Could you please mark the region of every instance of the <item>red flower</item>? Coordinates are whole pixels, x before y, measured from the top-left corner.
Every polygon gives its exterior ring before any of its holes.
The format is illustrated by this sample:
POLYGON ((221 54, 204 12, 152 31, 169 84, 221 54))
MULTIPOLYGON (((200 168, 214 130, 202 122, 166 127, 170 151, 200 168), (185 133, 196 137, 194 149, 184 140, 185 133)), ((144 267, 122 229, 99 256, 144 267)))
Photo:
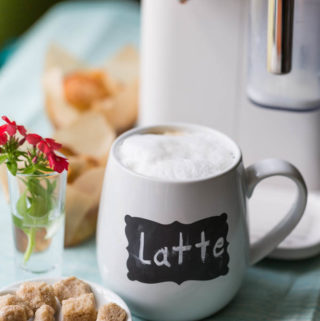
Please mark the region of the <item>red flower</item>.
POLYGON ((38 146, 39 150, 40 150, 44 153, 47 154, 56 150, 60 149, 62 146, 62 145, 58 143, 53 139, 49 138, 46 138, 40 142, 38 146))
POLYGON ((1 126, 0 127, 0 145, 5 145, 7 142, 8 138, 6 133, 7 127, 7 125, 3 125, 1 126))
POLYGON ((45 154, 47 154, 51 152, 51 150, 47 143, 43 140, 41 140, 38 145, 38 149, 44 153, 45 154))
POLYGON ((7 133, 11 136, 15 135, 17 129, 16 122, 14 121, 10 121, 7 116, 2 116, 2 119, 7 123, 7 127, 6 129, 7 133))
POLYGON ((68 170, 68 164, 69 166, 67 159, 63 157, 61 157, 57 155, 53 152, 52 151, 47 154, 50 167, 55 171, 59 173, 63 172, 63 170, 68 170))
POLYGON ((42 137, 40 135, 36 134, 28 134, 26 137, 27 142, 32 145, 35 146, 42 141, 42 137))
POLYGON ((19 144, 20 146, 24 144, 26 140, 25 136, 24 138, 22 138, 19 142, 19 144))
POLYGON ((6 132, 11 136, 15 135, 17 130, 19 131, 19 132, 22 136, 26 136, 26 128, 25 130, 24 126, 17 125, 15 121, 10 121, 8 117, 6 116, 2 116, 2 119, 7 123, 6 128, 6 132))
MULTIPOLYGON (((15 162, 19 161, 20 156, 24 158, 25 169, 35 171, 39 169, 44 171, 49 170, 49 167, 56 172, 60 173, 68 169, 69 164, 66 158, 56 155, 55 151, 63 147, 53 139, 49 138, 43 138, 39 135, 34 133, 28 134, 24 126, 17 125, 15 121, 11 121, 7 116, 2 116, 2 118, 6 123, 0 127, 0 146, 5 145, 7 146, 4 148, 0 148, 0 155, 2 158, 15 162), (19 151, 20 146, 24 144, 26 140, 33 148, 28 147, 27 150, 19 151), (17 132, 24 137, 16 137, 17 132), (36 165, 32 168, 31 162, 36 165), (43 154, 39 155, 40 150, 43 154), (18 153, 14 152, 18 150, 18 153)), ((9 167, 8 168, 15 176, 17 172, 17 169, 9 167)), ((18 169, 23 172, 24 168, 18 169)))
POLYGON ((27 132, 24 126, 18 125, 17 128, 20 134, 25 137, 27 134, 27 132))
POLYGON ((1 134, 0 137, 0 145, 5 145, 7 142, 8 138, 6 134, 1 134))
POLYGON ((45 138, 45 141, 51 150, 59 150, 62 146, 62 144, 58 143, 53 139, 49 138, 45 138))
POLYGON ((0 126, 0 135, 6 134, 5 133, 7 129, 7 125, 4 125, 0 126))

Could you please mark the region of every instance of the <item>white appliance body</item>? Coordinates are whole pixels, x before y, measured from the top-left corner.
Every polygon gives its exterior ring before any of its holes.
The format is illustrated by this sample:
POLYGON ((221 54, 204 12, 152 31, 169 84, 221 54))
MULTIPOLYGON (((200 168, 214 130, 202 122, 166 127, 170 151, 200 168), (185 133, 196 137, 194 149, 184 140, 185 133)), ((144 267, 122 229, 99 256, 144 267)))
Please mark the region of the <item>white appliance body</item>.
POLYGON ((266 109, 253 105, 246 97, 248 23, 248 15, 249 5, 248 0, 188 0, 184 5, 177 0, 143 0, 142 34, 141 99, 139 125, 148 125, 170 121, 183 121, 207 125, 215 128, 229 135, 240 145, 245 156, 245 164, 250 164, 262 158, 275 157, 289 160, 296 165, 305 177, 309 189, 320 190, 320 111, 299 113, 266 109))

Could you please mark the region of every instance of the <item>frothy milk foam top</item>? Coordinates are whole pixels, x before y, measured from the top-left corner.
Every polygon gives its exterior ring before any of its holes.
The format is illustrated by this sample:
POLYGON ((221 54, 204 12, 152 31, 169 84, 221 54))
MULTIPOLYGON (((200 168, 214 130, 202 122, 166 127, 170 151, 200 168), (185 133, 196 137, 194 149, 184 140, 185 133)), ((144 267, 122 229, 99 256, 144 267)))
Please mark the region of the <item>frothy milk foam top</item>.
POLYGON ((123 165, 137 173, 150 177, 171 180, 185 180, 200 179, 219 174, 231 167, 235 162, 236 158, 234 148, 226 139, 212 133, 202 132, 171 132, 160 134, 137 134, 127 137, 120 145, 117 153, 120 161, 123 165))

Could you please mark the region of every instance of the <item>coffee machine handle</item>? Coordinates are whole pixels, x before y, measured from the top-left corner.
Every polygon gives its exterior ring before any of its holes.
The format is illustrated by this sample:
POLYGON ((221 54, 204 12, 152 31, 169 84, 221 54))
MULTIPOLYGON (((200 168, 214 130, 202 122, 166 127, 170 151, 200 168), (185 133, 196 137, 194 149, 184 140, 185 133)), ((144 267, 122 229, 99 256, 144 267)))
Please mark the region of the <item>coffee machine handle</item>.
POLYGON ((307 201, 307 187, 301 174, 296 167, 289 163, 289 162, 277 159, 268 159, 257 162, 246 169, 247 187, 247 194, 249 198, 251 197, 255 187, 263 179, 274 176, 283 176, 289 178, 296 184, 298 192, 297 197, 293 205, 285 217, 269 232, 262 238, 251 245, 250 254, 250 264, 254 264, 266 256, 278 246, 295 227, 303 215, 307 201))
POLYGON ((286 74, 291 71, 292 53, 293 26, 294 10, 294 0, 268 0, 268 32, 267 55, 267 68, 270 73, 277 74, 286 74))

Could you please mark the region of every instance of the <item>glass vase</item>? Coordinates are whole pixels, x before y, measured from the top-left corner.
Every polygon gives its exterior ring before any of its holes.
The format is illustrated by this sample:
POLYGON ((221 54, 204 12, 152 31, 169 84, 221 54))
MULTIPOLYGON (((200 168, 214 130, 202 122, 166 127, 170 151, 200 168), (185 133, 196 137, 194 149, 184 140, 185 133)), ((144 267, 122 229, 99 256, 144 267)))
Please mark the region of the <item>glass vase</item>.
POLYGON ((47 174, 33 175, 18 174, 14 176, 8 171, 8 179, 10 195, 10 205, 15 255, 16 277, 18 279, 32 278, 39 274, 44 277, 60 276, 61 272, 62 258, 64 242, 65 198, 66 190, 66 179, 67 175, 65 171, 61 173, 52 172, 47 174))

